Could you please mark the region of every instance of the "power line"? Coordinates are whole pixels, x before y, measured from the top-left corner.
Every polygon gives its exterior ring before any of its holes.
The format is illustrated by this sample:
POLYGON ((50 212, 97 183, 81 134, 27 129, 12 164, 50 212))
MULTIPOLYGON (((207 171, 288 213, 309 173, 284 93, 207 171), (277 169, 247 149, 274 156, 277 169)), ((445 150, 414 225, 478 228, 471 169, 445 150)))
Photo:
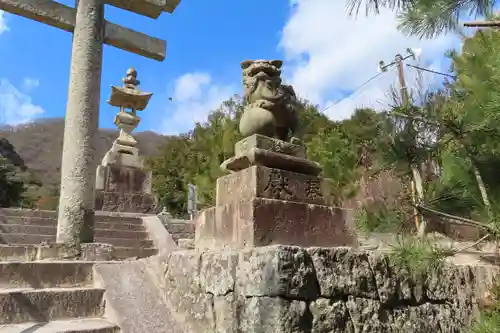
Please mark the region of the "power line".
POLYGON ((386 72, 382 72, 378 73, 354 89, 352 93, 348 95, 346 95, 337 100, 321 111, 322 113, 329 109, 335 105, 341 102, 346 99, 351 97, 357 93, 358 91, 369 83, 382 75, 388 73, 386 72))
POLYGON ((450 77, 454 79, 457 79, 457 76, 452 74, 444 73, 437 71, 425 68, 410 64, 405 64, 408 66, 416 69, 419 70, 423 71, 428 72, 439 75, 450 77))

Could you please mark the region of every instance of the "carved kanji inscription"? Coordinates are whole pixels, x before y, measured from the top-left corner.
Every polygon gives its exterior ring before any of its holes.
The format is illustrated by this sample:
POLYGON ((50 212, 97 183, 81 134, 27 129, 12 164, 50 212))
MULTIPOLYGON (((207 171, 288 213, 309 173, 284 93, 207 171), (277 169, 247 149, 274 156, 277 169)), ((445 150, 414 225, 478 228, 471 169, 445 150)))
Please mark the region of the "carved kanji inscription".
POLYGON ((293 196, 293 192, 290 188, 289 181, 287 177, 280 170, 272 169, 270 172, 267 184, 263 191, 269 193, 271 198, 278 199, 286 199, 293 196))

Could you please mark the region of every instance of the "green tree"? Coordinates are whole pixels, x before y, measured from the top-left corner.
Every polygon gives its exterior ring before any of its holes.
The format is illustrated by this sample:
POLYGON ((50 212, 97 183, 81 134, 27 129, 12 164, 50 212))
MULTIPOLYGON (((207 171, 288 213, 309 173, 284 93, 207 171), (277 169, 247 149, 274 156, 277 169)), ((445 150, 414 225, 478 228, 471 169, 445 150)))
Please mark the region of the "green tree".
POLYGON ((452 31, 456 31, 460 28, 459 24, 459 20, 465 15, 476 17, 490 14, 493 8, 498 2, 494 0, 400 0, 396 1, 392 0, 347 0, 347 6, 351 14, 357 14, 363 6, 367 14, 372 13, 378 14, 382 8, 387 8, 397 12, 400 24, 399 28, 403 31, 409 34, 421 37, 433 37, 440 34, 452 31))
POLYGON ((216 179, 224 174, 219 165, 226 159, 234 155, 234 145, 240 138, 238 130, 238 120, 242 113, 243 103, 240 97, 236 96, 222 103, 220 107, 210 113, 206 121, 202 123, 197 123, 192 131, 169 139, 161 149, 161 154, 149 160, 149 166, 154 176, 153 187, 160 199, 160 204, 166 207, 173 214, 179 216, 185 216, 187 208, 187 185, 191 183, 196 185, 198 190, 198 202, 201 209, 213 205, 215 201, 215 185, 216 179))
POLYGON ((150 159, 148 163, 149 168, 153 171, 153 187, 159 198, 159 204, 175 216, 182 216, 186 211, 186 183, 185 179, 189 160, 187 153, 190 149, 191 144, 187 136, 182 135, 169 138, 161 149, 158 157, 150 159))
POLYGON ((17 206, 23 201, 24 195, 26 191, 26 187, 24 182, 20 175, 19 170, 16 170, 16 167, 8 160, 0 155, 0 207, 6 207, 17 206))

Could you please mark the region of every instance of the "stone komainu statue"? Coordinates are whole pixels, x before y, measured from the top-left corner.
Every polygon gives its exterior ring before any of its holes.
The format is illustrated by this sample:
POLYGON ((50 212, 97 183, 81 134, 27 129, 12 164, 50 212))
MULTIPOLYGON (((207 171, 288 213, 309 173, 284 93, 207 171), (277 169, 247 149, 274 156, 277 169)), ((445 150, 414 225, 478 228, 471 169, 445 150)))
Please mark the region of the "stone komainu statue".
POLYGON ((243 81, 246 105, 239 126, 241 134, 246 137, 255 134, 259 134, 279 139, 285 141, 290 141, 297 130, 298 122, 297 105, 297 98, 292 86, 282 84, 281 75, 282 60, 246 60, 241 63, 241 67, 243 71, 243 81))

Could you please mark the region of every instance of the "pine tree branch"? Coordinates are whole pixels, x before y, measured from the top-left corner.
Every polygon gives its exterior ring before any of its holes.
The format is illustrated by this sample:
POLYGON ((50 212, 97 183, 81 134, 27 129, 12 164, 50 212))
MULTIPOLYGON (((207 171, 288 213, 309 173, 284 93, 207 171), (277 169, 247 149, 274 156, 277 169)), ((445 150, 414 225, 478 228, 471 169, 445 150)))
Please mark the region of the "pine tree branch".
POLYGON ((440 123, 435 121, 430 120, 423 117, 416 116, 412 116, 404 114, 397 112, 393 111, 388 114, 390 115, 406 118, 412 120, 422 122, 433 126, 440 127, 440 123))

